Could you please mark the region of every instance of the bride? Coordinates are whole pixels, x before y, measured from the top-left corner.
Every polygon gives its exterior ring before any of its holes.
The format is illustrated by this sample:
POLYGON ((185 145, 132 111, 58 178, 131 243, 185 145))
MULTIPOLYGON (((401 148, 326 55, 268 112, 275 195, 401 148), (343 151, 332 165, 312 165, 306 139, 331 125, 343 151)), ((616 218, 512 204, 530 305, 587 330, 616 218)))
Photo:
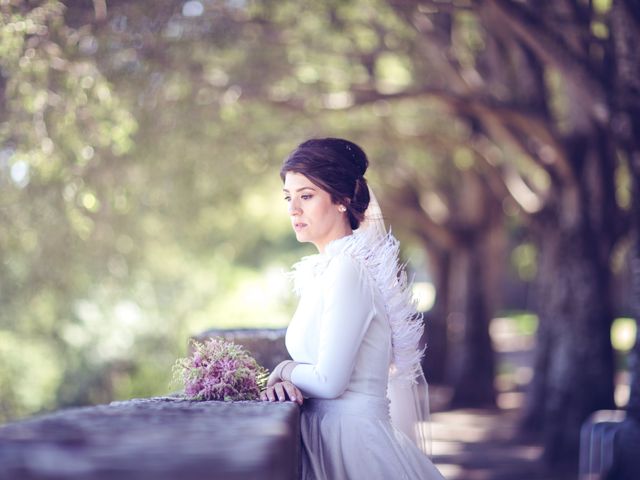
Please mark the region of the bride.
POLYGON ((261 397, 265 401, 294 400, 301 405, 302 479, 351 479, 443 479, 424 452, 425 444, 421 429, 418 387, 424 380, 420 364, 422 352, 417 346, 424 326, 413 305, 403 269, 398 263, 398 242, 384 227, 380 210, 364 177, 369 162, 363 150, 351 141, 335 138, 309 139, 297 147, 284 162, 280 173, 284 184, 283 190, 297 241, 314 243, 320 254, 306 257, 296 264, 292 274, 300 302, 286 333, 286 346, 292 359, 282 362, 275 368, 261 397))

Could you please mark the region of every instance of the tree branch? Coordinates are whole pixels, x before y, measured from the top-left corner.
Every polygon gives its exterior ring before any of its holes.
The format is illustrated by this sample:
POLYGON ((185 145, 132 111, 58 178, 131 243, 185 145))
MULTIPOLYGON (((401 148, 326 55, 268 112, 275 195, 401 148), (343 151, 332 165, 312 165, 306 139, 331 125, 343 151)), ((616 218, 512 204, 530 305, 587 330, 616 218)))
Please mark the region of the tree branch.
MULTIPOLYGON (((482 135, 474 141, 468 143, 468 146, 475 152, 476 156, 482 163, 483 171, 487 178, 488 183, 496 198, 511 198, 524 218, 531 220, 541 207, 543 201, 538 194, 531 191, 527 202, 519 192, 514 190, 509 184, 505 170, 505 166, 498 165, 492 160, 489 152, 491 147, 489 139, 482 135), (532 202, 530 195, 536 195, 532 202)), ((513 175, 519 175, 514 171, 510 171, 511 183, 513 186, 513 175)), ((523 184, 524 180, 520 179, 523 184)))
MULTIPOLYGON (((390 94, 384 94, 374 90, 363 90, 355 92, 352 103, 344 108, 349 109, 380 101, 391 101, 412 98, 432 98, 441 102, 457 114, 463 114, 478 119, 495 139, 515 146, 539 167, 545 169, 553 179, 561 179, 569 184, 574 181, 573 170, 567 161, 562 143, 551 129, 551 125, 545 120, 544 116, 532 111, 503 103, 487 98, 459 95, 445 89, 425 86, 421 88, 390 94), (534 149, 527 137, 535 137, 540 144, 540 148, 534 149)), ((289 99, 284 101, 272 100, 273 104, 291 111, 302 111, 306 109, 303 99, 289 99)))
POLYGON ((437 222, 422 208, 418 192, 414 186, 409 184, 404 184, 401 189, 392 189, 386 199, 391 203, 402 207, 402 211, 409 215, 408 225, 418 228, 415 232, 419 231, 423 239, 427 239, 439 248, 446 250, 452 249, 454 245, 459 244, 457 236, 452 230, 437 222))
POLYGON ((609 120, 610 114, 608 106, 606 90, 601 82, 585 60, 579 58, 570 50, 562 39, 547 29, 521 6, 510 0, 485 0, 485 5, 487 5, 496 21, 501 23, 540 57, 542 61, 557 68, 563 75, 579 95, 581 99, 587 107, 587 111, 592 118, 600 124, 606 124, 609 120))

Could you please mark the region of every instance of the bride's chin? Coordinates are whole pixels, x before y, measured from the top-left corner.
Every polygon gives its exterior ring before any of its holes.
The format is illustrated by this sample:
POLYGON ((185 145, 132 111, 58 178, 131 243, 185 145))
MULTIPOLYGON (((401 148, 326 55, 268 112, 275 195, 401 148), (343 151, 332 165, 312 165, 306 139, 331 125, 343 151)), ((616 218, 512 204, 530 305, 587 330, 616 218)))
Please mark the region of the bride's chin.
POLYGON ((308 242, 310 241, 307 235, 306 235, 302 232, 295 232, 296 238, 300 243, 308 242))

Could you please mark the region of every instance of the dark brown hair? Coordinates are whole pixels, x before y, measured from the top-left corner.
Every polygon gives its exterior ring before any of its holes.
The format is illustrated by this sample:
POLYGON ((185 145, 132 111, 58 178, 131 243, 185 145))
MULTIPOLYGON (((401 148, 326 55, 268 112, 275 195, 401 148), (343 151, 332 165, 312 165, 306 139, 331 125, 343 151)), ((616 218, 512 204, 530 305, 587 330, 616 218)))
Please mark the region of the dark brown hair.
POLYGON ((364 214, 369 204, 370 198, 367 183, 364 175, 368 166, 368 159, 362 148, 350 141, 338 138, 309 139, 300 144, 285 160, 280 171, 281 178, 284 182, 287 172, 303 174, 314 184, 330 194, 333 203, 346 206, 351 229, 357 229, 364 218, 364 214))

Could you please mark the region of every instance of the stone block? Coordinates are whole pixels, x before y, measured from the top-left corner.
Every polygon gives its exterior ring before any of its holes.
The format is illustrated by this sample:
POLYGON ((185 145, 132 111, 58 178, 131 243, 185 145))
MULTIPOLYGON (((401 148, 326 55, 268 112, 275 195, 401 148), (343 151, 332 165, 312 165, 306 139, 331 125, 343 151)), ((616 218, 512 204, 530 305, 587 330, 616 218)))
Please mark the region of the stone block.
POLYGON ((51 480, 55 479, 92 480, 247 480, 259 479, 270 480, 297 479, 300 453, 299 407, 293 403, 190 401, 173 396, 117 402, 107 405, 64 410, 0 427, 0 480, 51 480))

